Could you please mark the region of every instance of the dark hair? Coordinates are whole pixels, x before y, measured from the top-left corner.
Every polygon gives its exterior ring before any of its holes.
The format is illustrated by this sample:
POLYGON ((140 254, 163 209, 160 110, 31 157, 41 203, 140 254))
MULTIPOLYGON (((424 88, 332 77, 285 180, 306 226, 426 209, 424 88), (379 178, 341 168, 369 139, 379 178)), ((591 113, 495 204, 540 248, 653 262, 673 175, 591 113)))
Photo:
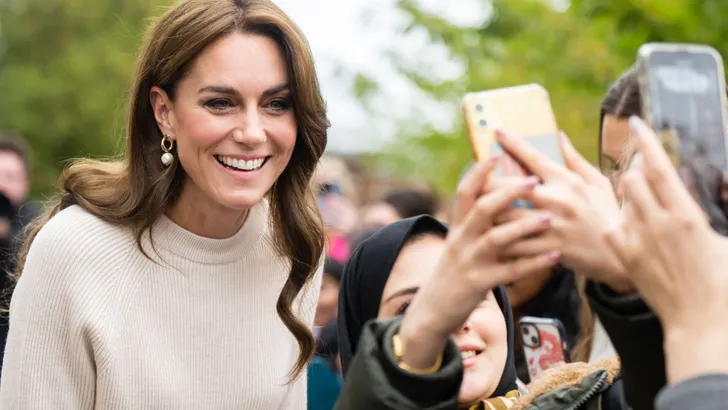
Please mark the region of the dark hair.
POLYGON ((436 212, 437 206, 437 200, 434 194, 430 191, 422 189, 406 188, 392 190, 383 197, 382 201, 392 206, 400 217, 404 219, 425 214, 432 215, 436 212))
POLYGON ((632 116, 637 116, 642 117, 641 97, 639 87, 639 81, 636 66, 632 66, 617 79, 610 87, 601 103, 598 147, 599 151, 599 167, 603 168, 601 151, 602 143, 602 131, 605 115, 613 115, 620 119, 626 119, 632 116))
POLYGON ((186 174, 178 160, 167 168, 160 161, 162 134, 158 126, 149 97, 152 86, 159 86, 174 100, 176 87, 199 55, 215 42, 232 33, 245 33, 266 36, 277 43, 285 60, 298 132, 292 155, 289 162, 268 193, 270 208, 270 225, 276 251, 290 261, 290 271, 276 302, 276 310, 282 322, 298 343, 299 355, 291 371, 289 382, 295 379, 306 367, 315 350, 314 340, 311 330, 292 310, 293 302, 315 274, 324 250, 323 224, 310 185, 314 170, 325 149, 329 124, 324 100, 321 94, 311 51, 303 33, 279 7, 269 0, 187 0, 178 2, 151 26, 140 51, 130 92, 125 153, 120 160, 102 161, 86 159, 76 160, 61 175, 59 184, 62 190, 45 215, 36 221, 18 259, 18 275, 22 270, 31 242, 43 225, 54 215, 70 205, 78 204, 88 212, 108 222, 133 227, 138 248, 146 255, 141 240, 159 218, 179 197, 186 174))
POLYGON ((341 280, 341 276, 344 268, 343 264, 331 258, 327 257, 325 261, 323 273, 339 281, 341 280))
POLYGON ((30 170, 29 148, 27 142, 17 134, 9 132, 0 132, 0 152, 10 152, 16 154, 21 159, 24 164, 26 171, 30 170))

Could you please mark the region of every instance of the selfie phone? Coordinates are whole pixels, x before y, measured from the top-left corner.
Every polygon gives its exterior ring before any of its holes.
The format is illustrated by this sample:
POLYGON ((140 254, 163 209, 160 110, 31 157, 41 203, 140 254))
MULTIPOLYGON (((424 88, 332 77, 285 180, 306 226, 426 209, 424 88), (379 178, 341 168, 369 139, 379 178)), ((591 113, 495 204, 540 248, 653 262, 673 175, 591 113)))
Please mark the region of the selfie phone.
MULTIPOLYGON (((559 131, 552 108, 547 90, 539 84, 528 84, 516 86, 465 94, 461 106, 469 138, 476 162, 504 152, 495 137, 495 129, 504 130, 526 140, 538 150, 559 163, 564 164, 559 142, 559 131)), ((524 166, 509 155, 502 155, 491 177, 526 176, 531 174, 524 166)), ((531 207, 526 201, 519 201, 516 206, 531 207)))
POLYGON ((531 380, 537 378, 540 374, 549 369, 570 362, 570 355, 566 341, 566 332, 564 327, 560 320, 549 318, 541 318, 525 316, 519 322, 520 333, 525 356, 527 363, 531 380))
POLYGON ((704 45, 665 43, 647 43, 639 48, 637 66, 643 114, 646 120, 661 139, 664 147, 676 167, 690 159, 705 158, 724 171, 728 171, 728 127, 725 75, 722 58, 714 48, 704 45))

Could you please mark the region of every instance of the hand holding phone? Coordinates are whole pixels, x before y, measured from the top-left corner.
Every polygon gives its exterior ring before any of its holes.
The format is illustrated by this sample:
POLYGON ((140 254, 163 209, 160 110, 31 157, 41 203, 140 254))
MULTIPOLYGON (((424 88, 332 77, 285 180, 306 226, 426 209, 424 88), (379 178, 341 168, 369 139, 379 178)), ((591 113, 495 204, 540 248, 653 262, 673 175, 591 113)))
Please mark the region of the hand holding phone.
MULTIPOLYGON (((559 144, 559 132, 547 92, 543 87, 537 84, 528 84, 511 87, 467 94, 463 99, 461 108, 463 113, 470 143, 476 160, 483 160, 496 155, 500 155, 498 164, 492 176, 496 178, 532 175, 530 171, 505 151, 495 138, 495 132, 501 129, 526 140, 542 153, 562 164, 564 163, 559 144)), ((521 207, 531 207, 526 201, 520 201, 515 205, 521 207)))
POLYGON ((714 48, 704 45, 665 43, 648 43, 639 48, 637 64, 643 116, 663 142, 663 146, 676 167, 694 157, 704 157, 724 171, 728 170, 728 120, 724 66, 720 55, 714 48))

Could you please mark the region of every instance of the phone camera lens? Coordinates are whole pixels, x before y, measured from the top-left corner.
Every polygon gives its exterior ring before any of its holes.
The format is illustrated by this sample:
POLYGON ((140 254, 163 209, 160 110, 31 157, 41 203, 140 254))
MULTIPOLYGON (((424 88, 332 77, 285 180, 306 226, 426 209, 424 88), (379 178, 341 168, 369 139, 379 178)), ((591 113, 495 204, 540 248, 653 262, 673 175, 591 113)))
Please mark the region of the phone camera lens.
POLYGON ((481 112, 483 111, 483 106, 480 104, 475 105, 476 111, 481 112))
POLYGON ((481 126, 485 127, 487 124, 486 120, 481 119, 479 122, 481 126))
POLYGON ((535 336, 531 336, 531 342, 534 346, 538 345, 538 338, 535 336))
POLYGON ((525 336, 529 336, 530 332, 530 328, 528 327, 523 327, 522 330, 523 335, 525 336))

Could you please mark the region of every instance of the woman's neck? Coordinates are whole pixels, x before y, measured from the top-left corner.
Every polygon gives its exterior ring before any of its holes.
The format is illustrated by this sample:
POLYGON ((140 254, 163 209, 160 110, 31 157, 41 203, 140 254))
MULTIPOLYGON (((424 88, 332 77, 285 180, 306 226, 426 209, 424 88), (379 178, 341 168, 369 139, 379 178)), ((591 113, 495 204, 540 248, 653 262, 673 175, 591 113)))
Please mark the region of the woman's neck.
POLYGON ((193 193, 188 189, 183 189, 176 203, 167 209, 166 214, 168 218, 181 227, 197 235, 210 238, 220 239, 229 238, 239 231, 248 216, 249 209, 231 209, 214 202, 202 192, 193 193))

